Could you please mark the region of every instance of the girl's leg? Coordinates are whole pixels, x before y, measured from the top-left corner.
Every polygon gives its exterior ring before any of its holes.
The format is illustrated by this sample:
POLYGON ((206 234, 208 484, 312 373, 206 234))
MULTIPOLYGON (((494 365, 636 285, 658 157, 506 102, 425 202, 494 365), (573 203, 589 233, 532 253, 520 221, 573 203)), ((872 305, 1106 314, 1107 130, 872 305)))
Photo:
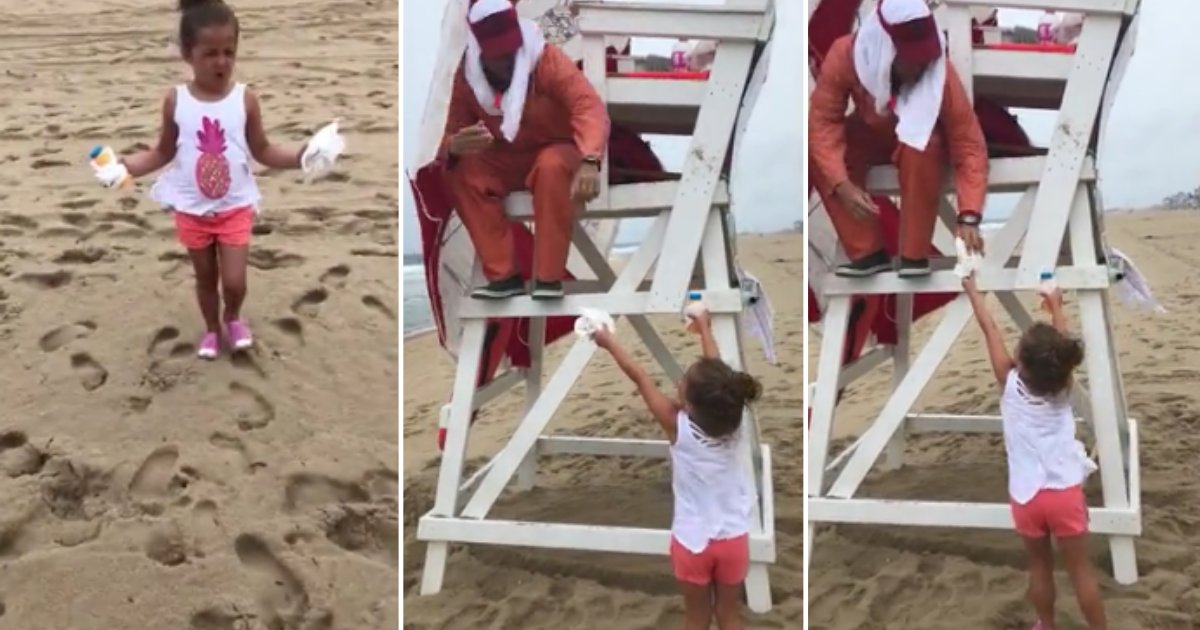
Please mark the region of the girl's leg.
POLYGON ((220 296, 218 292, 219 271, 216 245, 212 245, 203 249, 188 249, 193 266, 196 281, 195 290, 200 310, 208 332, 216 334, 220 332, 220 296))
POLYGON ((220 253, 220 272, 222 289, 224 300, 224 321, 228 322, 240 320, 240 311, 246 296, 247 286, 248 244, 236 246, 224 244, 218 245, 220 253))
POLYGON ((742 601, 741 596, 744 588, 742 584, 731 585, 721 584, 715 584, 715 612, 718 628, 722 630, 744 630, 745 626, 742 617, 742 601))
POLYGON ((1097 581, 1094 575, 1087 550, 1087 534, 1082 534, 1077 536, 1058 538, 1058 544, 1063 556, 1065 566, 1073 585, 1077 600, 1091 630, 1106 630, 1107 626, 1105 613, 1097 581))
POLYGON ((685 612, 684 630, 710 630, 712 616, 712 603, 713 593, 710 585, 700 585, 679 581, 684 598, 685 612))
POLYGON ((1054 613, 1055 591, 1053 574, 1054 560, 1050 536, 1037 538, 1022 536, 1027 551, 1030 579, 1028 597, 1034 607, 1045 630, 1055 630, 1056 626, 1054 613))

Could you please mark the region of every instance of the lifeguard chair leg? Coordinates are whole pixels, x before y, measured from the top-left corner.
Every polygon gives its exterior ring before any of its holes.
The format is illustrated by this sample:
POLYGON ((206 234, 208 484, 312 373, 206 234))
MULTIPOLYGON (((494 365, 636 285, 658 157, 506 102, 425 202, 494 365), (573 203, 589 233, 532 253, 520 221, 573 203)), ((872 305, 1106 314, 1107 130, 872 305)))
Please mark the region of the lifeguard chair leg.
MULTIPOLYGON (((453 389, 445 447, 442 456, 434 505, 430 513, 435 516, 454 517, 458 509, 458 501, 468 441, 468 435, 479 366, 483 351, 486 323, 485 319, 472 319, 465 322, 453 389)), ((442 588, 449 544, 443 541, 434 541, 427 544, 420 591, 422 595, 435 594, 442 588)))

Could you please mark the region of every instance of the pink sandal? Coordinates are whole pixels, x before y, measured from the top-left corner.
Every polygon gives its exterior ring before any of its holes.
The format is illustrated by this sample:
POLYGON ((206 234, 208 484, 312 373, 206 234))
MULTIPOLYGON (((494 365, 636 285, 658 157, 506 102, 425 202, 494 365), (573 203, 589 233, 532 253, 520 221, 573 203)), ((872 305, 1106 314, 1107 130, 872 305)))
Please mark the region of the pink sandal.
POLYGON ((219 337, 216 333, 210 332, 206 332, 201 340, 197 352, 197 356, 202 359, 209 360, 215 360, 219 354, 220 345, 219 344, 219 337))
POLYGON ((239 351, 249 349, 253 344, 253 339, 249 328, 240 320, 232 320, 226 323, 226 331, 228 342, 234 351, 239 351))

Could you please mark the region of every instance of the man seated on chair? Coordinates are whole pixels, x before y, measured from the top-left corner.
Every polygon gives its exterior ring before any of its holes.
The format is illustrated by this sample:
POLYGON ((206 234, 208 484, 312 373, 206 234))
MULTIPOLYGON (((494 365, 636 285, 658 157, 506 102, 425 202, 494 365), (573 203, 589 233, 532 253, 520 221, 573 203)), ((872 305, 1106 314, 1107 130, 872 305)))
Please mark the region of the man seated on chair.
POLYGON ((892 163, 898 167, 900 195, 899 277, 918 277, 930 274, 929 256, 941 195, 946 162, 953 168, 958 206, 958 235, 972 252, 983 251, 978 227, 987 191, 987 151, 983 133, 961 80, 946 57, 942 33, 924 0, 884 0, 864 19, 857 33, 842 37, 833 44, 825 58, 811 98, 809 129, 811 177, 826 201, 826 210, 851 262, 835 270, 842 277, 865 277, 893 268, 885 249, 876 207, 865 187, 869 167, 892 163), (853 99, 854 112, 847 115, 847 103, 853 99))
POLYGON ((473 290, 472 297, 480 299, 504 299, 525 293, 525 284, 514 260, 513 236, 504 211, 505 198, 513 191, 527 189, 533 194, 534 252, 532 298, 551 299, 563 297, 563 281, 577 209, 598 195, 601 159, 608 140, 609 120, 604 102, 572 60, 558 48, 546 43, 534 22, 519 18, 510 0, 474 0, 470 6, 466 53, 455 77, 441 155, 447 166, 449 183, 460 216, 480 258, 487 284, 473 290))

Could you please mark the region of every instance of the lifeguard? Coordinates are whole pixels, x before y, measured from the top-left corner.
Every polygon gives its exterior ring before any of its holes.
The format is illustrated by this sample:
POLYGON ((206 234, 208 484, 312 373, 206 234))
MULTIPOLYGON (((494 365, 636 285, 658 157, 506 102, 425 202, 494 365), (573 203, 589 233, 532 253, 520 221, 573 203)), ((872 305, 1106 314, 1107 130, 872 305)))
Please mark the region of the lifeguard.
POLYGON ((978 230, 987 190, 987 151, 983 133, 961 81, 945 55, 945 44, 939 27, 924 0, 881 0, 876 10, 867 16, 856 34, 844 36, 833 44, 821 67, 811 99, 809 137, 813 182, 826 201, 826 211, 851 262, 836 269, 837 276, 866 277, 892 268, 892 261, 885 250, 876 208, 864 185, 869 167, 892 163, 899 169, 901 219, 898 274, 902 277, 919 277, 931 273, 928 260, 942 189, 943 170, 948 160, 954 172, 958 207, 958 235, 973 253, 984 247, 978 230), (855 111, 847 116, 847 104, 852 98, 855 111))
POLYGON ((600 163, 609 136, 609 119, 602 99, 567 55, 546 42, 534 22, 519 18, 510 0, 474 0, 468 11, 467 49, 454 80, 445 134, 439 153, 446 166, 449 184, 460 216, 480 258, 487 284, 472 291, 472 298, 503 299, 525 293, 525 284, 514 262, 513 236, 504 211, 504 199, 513 191, 525 189, 532 191, 535 235, 532 296, 535 300, 561 298, 572 227, 578 208, 598 195, 600 163))

